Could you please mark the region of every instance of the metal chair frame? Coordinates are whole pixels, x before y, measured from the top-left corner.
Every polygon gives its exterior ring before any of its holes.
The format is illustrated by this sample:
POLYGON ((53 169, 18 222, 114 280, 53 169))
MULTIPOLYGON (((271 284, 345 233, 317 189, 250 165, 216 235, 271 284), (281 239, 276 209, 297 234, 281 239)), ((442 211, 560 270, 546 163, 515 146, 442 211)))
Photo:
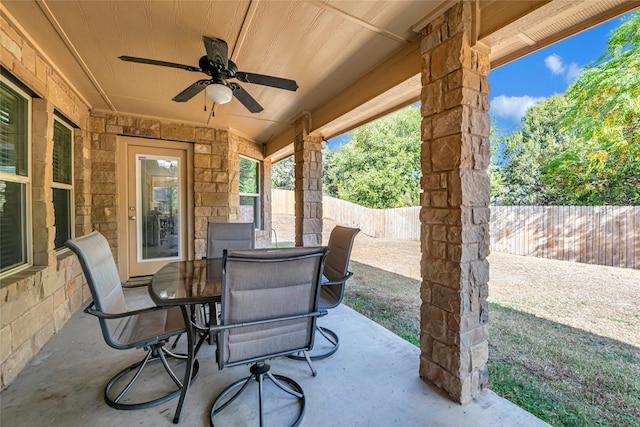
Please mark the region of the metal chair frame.
MULTIPOLYGON (((211 327, 211 331, 217 334, 218 349, 216 353, 219 369, 244 364, 252 364, 250 368, 250 375, 233 383, 226 388, 215 398, 210 411, 210 425, 214 427, 214 417, 226 408, 244 392, 254 380, 258 385, 258 395, 260 426, 264 426, 264 416, 263 387, 264 381, 268 379, 284 392, 297 398, 300 408, 292 427, 298 426, 304 416, 306 405, 306 398, 300 385, 292 379, 284 376, 270 373, 270 366, 266 360, 299 352, 303 353, 314 377, 317 373, 307 352, 313 344, 316 318, 325 315, 327 311, 318 309, 313 312, 238 323, 217 325, 211 327), (223 360, 223 350, 225 346, 226 335, 224 331, 245 327, 264 325, 271 323, 291 321, 301 319, 312 319, 313 324, 309 332, 309 340, 306 346, 274 353, 270 353, 247 359, 243 359, 230 362, 223 360)), ((328 251, 325 247, 322 253, 315 253, 311 255, 303 255, 272 259, 252 258, 242 258, 241 262, 249 262, 262 263, 288 261, 315 256, 321 256, 319 275, 316 279, 315 300, 314 306, 317 306, 319 298, 320 280, 323 261, 328 251)), ((229 252, 225 251, 223 266, 223 289, 225 285, 227 259, 234 259, 232 254, 244 251, 237 251, 229 252)), ((222 313, 229 302, 225 300, 225 292, 223 290, 222 313)))

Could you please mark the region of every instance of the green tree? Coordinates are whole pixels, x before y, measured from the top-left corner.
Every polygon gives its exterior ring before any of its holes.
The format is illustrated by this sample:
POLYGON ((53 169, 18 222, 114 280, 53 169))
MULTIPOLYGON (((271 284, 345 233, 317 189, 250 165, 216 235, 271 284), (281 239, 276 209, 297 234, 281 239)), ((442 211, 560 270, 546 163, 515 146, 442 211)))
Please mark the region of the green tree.
POLYGON ((549 173, 555 176, 559 185, 567 196, 567 202, 574 204, 613 204, 617 205, 640 204, 640 12, 636 12, 618 28, 612 32, 607 44, 606 52, 594 63, 586 67, 567 91, 566 96, 570 104, 563 122, 567 132, 583 142, 555 158, 549 165, 549 173))
POLYGON ((421 118, 419 108, 411 106, 354 130, 352 142, 342 146, 336 153, 325 155, 325 191, 342 199, 371 208, 391 208, 419 205, 420 149, 421 139, 420 130, 421 118))
POLYGON ((272 183, 272 188, 286 189, 290 190, 294 188, 295 178, 294 167, 295 169, 294 156, 291 156, 272 165, 271 173, 272 183))
POLYGON ((548 176, 548 165, 550 161, 561 153, 565 152, 568 147, 576 141, 566 136, 561 126, 561 122, 568 107, 566 99, 561 95, 555 95, 529 108, 522 120, 522 128, 498 139, 495 166, 491 167, 489 171, 492 180, 497 181, 493 184, 492 193, 494 203, 509 205, 542 205, 558 203, 558 190, 554 184, 553 178, 548 176))

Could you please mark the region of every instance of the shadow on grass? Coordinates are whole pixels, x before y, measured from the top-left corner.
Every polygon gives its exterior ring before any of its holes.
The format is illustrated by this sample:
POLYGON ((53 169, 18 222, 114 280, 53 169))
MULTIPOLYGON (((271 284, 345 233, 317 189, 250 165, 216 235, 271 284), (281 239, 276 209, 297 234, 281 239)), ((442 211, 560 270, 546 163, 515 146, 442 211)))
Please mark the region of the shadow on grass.
MULTIPOLYGON (((489 340, 490 349, 488 366, 491 390, 553 425, 572 426, 638 426, 640 418, 640 351, 637 347, 496 304, 490 303, 489 340)), ((419 346, 420 281, 351 260, 350 267, 355 276, 347 282, 344 303, 414 344, 419 346)))
POLYGON ((417 346, 419 345, 420 321, 419 317, 420 309, 420 281, 351 260, 348 268, 354 272, 354 276, 347 283, 345 291, 344 303, 410 342, 417 346))
POLYGON ((489 329, 490 358, 488 363, 491 388, 497 393, 553 425, 574 426, 592 425, 637 426, 640 419, 640 348, 496 304, 491 302, 489 329))

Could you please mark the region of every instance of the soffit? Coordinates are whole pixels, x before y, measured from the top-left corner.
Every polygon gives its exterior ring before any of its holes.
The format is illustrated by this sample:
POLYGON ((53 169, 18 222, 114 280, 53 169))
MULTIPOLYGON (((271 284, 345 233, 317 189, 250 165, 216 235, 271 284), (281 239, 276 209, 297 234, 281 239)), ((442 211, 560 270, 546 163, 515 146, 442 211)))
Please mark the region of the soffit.
MULTIPOLYGON (((267 155, 291 146, 292 134, 291 120, 303 111, 310 111, 315 130, 332 137, 416 100, 420 93, 420 64, 419 33, 421 28, 456 1, 297 1, 151 1, 5 1, 0 9, 28 33, 35 47, 55 64, 55 70, 78 91, 92 109, 167 119, 224 129, 232 129, 257 142, 267 143, 267 155), (121 62, 117 56, 128 55, 193 65, 205 54, 201 39, 205 35, 228 41, 230 56, 241 70, 293 79, 301 86, 296 93, 250 84, 241 84, 264 108, 263 113, 251 114, 236 100, 215 107, 215 117, 204 111, 204 93, 185 103, 174 103, 171 98, 204 75, 170 68, 121 62)), ((596 24, 638 7, 639 1, 608 0, 592 1, 563 0, 545 1, 507 1, 484 0, 472 2, 476 19, 474 26, 478 46, 489 50, 493 68, 596 24)))

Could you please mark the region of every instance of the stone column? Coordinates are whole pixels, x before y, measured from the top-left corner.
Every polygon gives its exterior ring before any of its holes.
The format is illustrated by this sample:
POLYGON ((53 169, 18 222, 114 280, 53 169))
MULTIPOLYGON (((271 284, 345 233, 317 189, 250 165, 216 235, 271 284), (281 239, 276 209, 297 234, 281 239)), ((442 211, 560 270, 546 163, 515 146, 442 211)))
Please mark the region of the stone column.
POLYGON ((54 248, 54 240, 55 236, 52 182, 53 182, 53 126, 54 120, 53 105, 49 100, 33 98, 33 137, 31 178, 32 194, 32 209, 33 215, 32 219, 33 241, 33 265, 56 266, 56 260, 54 248))
POLYGON ((322 141, 320 136, 316 136, 309 133, 310 125, 310 118, 309 114, 302 114, 295 122, 294 158, 295 162, 295 246, 311 246, 322 245, 322 141))
POLYGON ((420 376, 447 393, 456 402, 467 403, 487 386, 488 332, 488 290, 489 266, 486 258, 489 253, 489 181, 486 171, 490 158, 489 135, 490 126, 487 76, 490 69, 488 55, 471 47, 471 2, 460 2, 432 22, 423 30, 422 51, 422 173, 421 223, 422 227, 421 345, 420 376))
POLYGON ((208 222, 229 222, 230 216, 230 194, 235 190, 236 199, 239 199, 238 192, 239 185, 236 175, 235 184, 232 180, 233 175, 230 170, 230 166, 233 162, 230 158, 231 154, 229 132, 220 130, 205 128, 197 128, 195 132, 194 151, 194 227, 195 237, 194 242, 196 259, 200 258, 206 254, 206 243, 208 222))

